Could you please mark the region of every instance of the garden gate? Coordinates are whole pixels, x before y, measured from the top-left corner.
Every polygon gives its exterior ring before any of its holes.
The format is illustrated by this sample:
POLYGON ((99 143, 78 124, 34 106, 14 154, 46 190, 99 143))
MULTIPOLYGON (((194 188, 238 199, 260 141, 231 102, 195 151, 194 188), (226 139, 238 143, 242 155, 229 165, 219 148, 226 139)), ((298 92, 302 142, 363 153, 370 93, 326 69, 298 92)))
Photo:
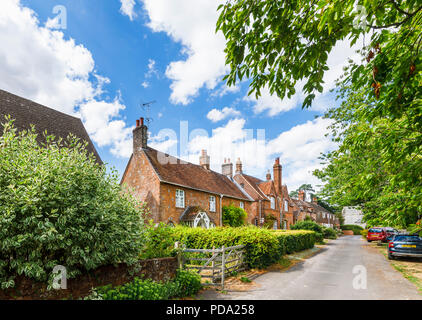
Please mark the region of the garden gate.
POLYGON ((203 285, 220 285, 223 290, 226 276, 235 272, 246 270, 246 265, 244 262, 244 246, 242 245, 228 247, 222 246, 221 248, 205 249, 192 249, 184 247, 177 241, 174 248, 178 249, 178 261, 179 267, 189 270, 196 271, 201 277, 204 280, 203 285))

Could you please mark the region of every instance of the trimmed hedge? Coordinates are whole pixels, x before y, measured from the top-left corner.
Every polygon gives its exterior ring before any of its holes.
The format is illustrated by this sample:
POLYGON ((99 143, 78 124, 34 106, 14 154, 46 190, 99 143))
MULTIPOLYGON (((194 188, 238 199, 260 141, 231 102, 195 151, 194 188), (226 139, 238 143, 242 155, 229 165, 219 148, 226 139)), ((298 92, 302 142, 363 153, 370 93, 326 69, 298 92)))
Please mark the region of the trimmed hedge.
POLYGON ((365 230, 361 227, 357 225, 342 225, 341 228, 343 230, 352 230, 355 236, 356 235, 361 235, 361 231, 365 230))
POLYGON ((279 242, 279 246, 281 250, 282 254, 288 254, 300 251, 307 249, 313 248, 315 243, 318 239, 317 233, 307 230, 291 230, 287 231, 283 230, 272 230, 275 234, 279 242))
POLYGON ((302 250, 312 248, 316 240, 316 234, 311 231, 280 231, 264 229, 251 226, 234 228, 228 227, 219 227, 211 229, 193 228, 177 226, 173 230, 173 237, 174 241, 179 241, 189 248, 201 248, 205 249, 218 248, 225 246, 245 245, 246 256, 245 260, 250 268, 263 268, 279 261, 282 255, 284 254, 302 250))

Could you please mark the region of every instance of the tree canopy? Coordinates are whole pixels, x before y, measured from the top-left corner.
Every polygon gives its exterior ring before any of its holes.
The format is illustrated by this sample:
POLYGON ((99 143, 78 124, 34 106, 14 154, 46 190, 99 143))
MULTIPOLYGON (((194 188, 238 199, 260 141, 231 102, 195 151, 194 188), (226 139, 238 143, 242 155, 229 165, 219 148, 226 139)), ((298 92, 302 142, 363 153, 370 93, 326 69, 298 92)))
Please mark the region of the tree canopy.
POLYGON ((358 44, 361 61, 350 61, 342 76, 337 82, 337 96, 340 101, 340 107, 331 106, 325 117, 333 120, 332 135, 340 148, 321 156, 325 168, 315 171, 315 175, 325 182, 321 195, 333 205, 359 205, 363 210, 368 224, 386 224, 405 226, 415 223, 422 210, 422 110, 421 91, 422 3, 412 0, 399 1, 391 0, 337 0, 291 1, 269 0, 233 0, 221 5, 217 29, 223 32, 226 39, 226 62, 230 67, 230 72, 225 78, 228 85, 233 85, 245 78, 251 79, 249 94, 254 94, 258 97, 265 88, 282 99, 291 96, 299 89, 306 95, 302 107, 310 107, 316 93, 323 91, 323 77, 328 68, 327 59, 334 46, 341 41, 350 41, 350 45, 358 44))

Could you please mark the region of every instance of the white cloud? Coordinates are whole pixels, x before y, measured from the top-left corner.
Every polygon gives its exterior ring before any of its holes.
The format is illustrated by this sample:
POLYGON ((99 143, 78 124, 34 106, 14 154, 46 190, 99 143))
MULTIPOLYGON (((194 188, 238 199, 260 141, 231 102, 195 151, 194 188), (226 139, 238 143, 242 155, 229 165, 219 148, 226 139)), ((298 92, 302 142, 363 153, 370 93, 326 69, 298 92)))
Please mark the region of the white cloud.
POLYGON ((150 86, 149 82, 145 81, 144 80, 141 84, 142 87, 144 88, 148 88, 150 86))
POLYGON ((159 76, 158 71, 155 66, 156 66, 156 61, 152 59, 148 59, 148 70, 146 74, 145 72, 145 78, 150 78, 155 75, 157 77, 159 76))
POLYGON ((143 0, 145 9, 150 19, 148 25, 154 32, 166 32, 173 40, 182 44, 183 48, 182 53, 186 54, 186 59, 171 62, 167 67, 166 76, 172 81, 170 101, 175 104, 189 104, 202 88, 214 89, 222 75, 226 73, 224 48, 226 43, 224 37, 221 33, 215 34, 215 25, 218 17, 217 8, 221 1, 211 0, 143 0))
POLYGON ((253 103, 253 111, 257 114, 267 111, 269 116, 274 116, 282 112, 286 112, 293 109, 297 107, 304 95, 299 92, 292 96, 290 99, 286 98, 282 100, 275 94, 271 95, 268 88, 264 88, 261 92, 261 96, 257 99, 256 99, 255 95, 245 96, 244 101, 253 103))
MULTIPOLYGON (((336 88, 335 81, 343 74, 343 69, 348 63, 349 58, 355 61, 359 60, 359 55, 354 52, 360 46, 356 44, 350 49, 350 41, 346 40, 338 42, 328 56, 327 65, 328 63, 329 70, 325 72, 323 79, 323 92, 321 93, 317 92, 311 108, 311 110, 320 111, 324 111, 335 104, 335 101, 329 97, 329 90, 336 88)), ((302 90, 305 83, 303 80, 297 83, 295 87, 296 93, 290 98, 285 97, 282 101, 276 94, 271 95, 267 87, 261 91, 261 95, 257 100, 254 95, 244 97, 244 101, 252 103, 254 112, 257 113, 267 112, 268 116, 274 116, 301 106, 305 97, 305 95, 302 90)), ((360 43, 359 39, 356 43, 360 43)))
POLYGON ((118 99, 112 102, 101 101, 100 96, 104 91, 103 86, 111 82, 108 78, 98 75, 94 71, 95 63, 90 51, 80 44, 76 44, 73 39, 65 40, 62 31, 54 31, 40 25, 33 10, 21 5, 20 0, 1 0, 0 5, 0 77, 0 88, 32 100, 68 114, 81 115, 89 133, 94 141, 100 146, 110 146, 113 154, 119 154, 124 144, 124 138, 129 130, 119 118, 119 112, 125 108, 118 99), (104 108, 99 112, 98 108, 104 108), (108 127, 108 131, 103 129, 108 127))
POLYGON ((215 108, 208 112, 207 117, 207 118, 213 122, 217 122, 229 117, 231 117, 240 116, 241 114, 239 111, 233 108, 229 107, 225 107, 221 110, 219 110, 215 108))
POLYGON ((305 183, 311 183, 314 187, 322 182, 312 175, 313 170, 321 167, 319 157, 321 153, 335 149, 336 145, 332 142, 330 137, 325 135, 329 132, 327 127, 331 124, 330 120, 319 118, 296 126, 279 134, 275 139, 267 140, 255 130, 245 128, 246 121, 242 119, 231 120, 224 126, 215 129, 210 137, 206 136, 199 136, 189 141, 189 161, 198 163, 199 154, 202 149, 206 149, 211 159, 211 169, 221 173, 221 164, 225 158, 230 158, 233 164, 239 156, 242 160, 244 172, 264 179, 265 174, 268 169, 272 170, 272 166, 275 158, 279 156, 283 167, 283 184, 288 184, 289 190, 293 190, 305 183))
POLYGON ((131 21, 137 16, 134 10, 135 4, 135 0, 120 0, 121 4, 120 12, 124 15, 128 16, 131 21))

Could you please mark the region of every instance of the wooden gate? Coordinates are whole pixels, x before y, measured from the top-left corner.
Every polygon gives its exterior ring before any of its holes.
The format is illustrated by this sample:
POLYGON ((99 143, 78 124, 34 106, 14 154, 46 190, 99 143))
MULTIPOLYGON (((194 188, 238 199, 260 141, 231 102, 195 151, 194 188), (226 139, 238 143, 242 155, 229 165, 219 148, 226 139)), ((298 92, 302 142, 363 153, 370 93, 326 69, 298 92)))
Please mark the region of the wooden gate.
POLYGON ((178 259, 179 267, 185 269, 194 271, 198 273, 204 281, 202 285, 220 285, 223 290, 225 279, 231 273, 246 270, 246 265, 244 262, 244 246, 242 245, 209 249, 192 249, 183 247, 177 242, 174 246, 179 249, 178 251, 178 259))

